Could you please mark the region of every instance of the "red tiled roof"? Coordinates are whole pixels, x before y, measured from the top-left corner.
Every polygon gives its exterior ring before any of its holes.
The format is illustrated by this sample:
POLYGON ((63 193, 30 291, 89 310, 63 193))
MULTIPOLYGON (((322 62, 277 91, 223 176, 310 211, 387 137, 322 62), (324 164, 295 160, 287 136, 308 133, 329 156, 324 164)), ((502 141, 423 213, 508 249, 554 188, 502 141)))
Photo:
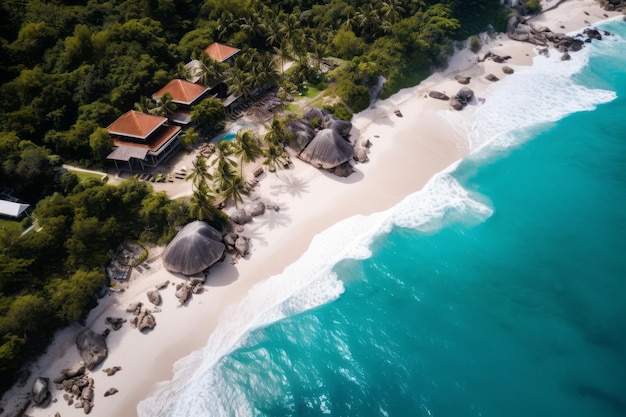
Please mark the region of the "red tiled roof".
POLYGON ((240 49, 216 42, 214 42, 205 49, 204 51, 208 56, 217 61, 222 62, 226 60, 234 55, 240 51, 240 49))
POLYGON ((126 146, 147 149, 155 153, 182 129, 178 126, 168 125, 160 129, 157 135, 152 138, 148 144, 144 144, 125 141, 119 138, 113 138, 113 146, 126 146))
POLYGON ((111 134, 141 138, 146 138, 155 130, 168 120, 164 117, 139 112, 131 110, 121 116, 109 126, 107 128, 111 134))
POLYGON ((156 101, 161 98, 164 94, 169 93, 172 97, 172 102, 183 104, 190 105, 198 98, 210 89, 209 88, 187 81, 179 79, 175 79, 170 81, 167 85, 152 95, 152 98, 156 101))

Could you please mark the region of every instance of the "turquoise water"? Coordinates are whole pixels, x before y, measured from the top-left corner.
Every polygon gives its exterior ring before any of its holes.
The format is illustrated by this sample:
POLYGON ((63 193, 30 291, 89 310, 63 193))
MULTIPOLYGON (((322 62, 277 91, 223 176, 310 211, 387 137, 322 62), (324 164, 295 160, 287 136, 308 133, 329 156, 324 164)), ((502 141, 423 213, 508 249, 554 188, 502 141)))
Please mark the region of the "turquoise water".
MULTIPOLYGON (((477 113, 472 138, 475 153, 450 172, 439 175, 423 191, 412 196, 388 212, 366 219, 354 219, 361 231, 366 224, 382 233, 363 238, 370 250, 357 247, 330 271, 322 269, 313 279, 302 284, 276 308, 267 308, 270 323, 250 324, 251 330, 235 350, 223 357, 211 345, 180 369, 179 377, 144 405, 153 415, 358 416, 524 416, 613 417, 626 415, 626 124, 626 23, 615 21, 604 26, 622 36, 590 45, 571 63, 558 63, 572 72, 541 87, 547 98, 540 104, 525 77, 548 79, 540 70, 557 64, 557 57, 506 79, 477 113), (526 95, 519 105, 525 107, 524 122, 503 117, 499 100, 508 100, 521 82, 526 95)), ((301 278, 297 269, 287 271, 283 287, 301 278)), ((340 231, 322 238, 321 247, 345 234, 340 231)))

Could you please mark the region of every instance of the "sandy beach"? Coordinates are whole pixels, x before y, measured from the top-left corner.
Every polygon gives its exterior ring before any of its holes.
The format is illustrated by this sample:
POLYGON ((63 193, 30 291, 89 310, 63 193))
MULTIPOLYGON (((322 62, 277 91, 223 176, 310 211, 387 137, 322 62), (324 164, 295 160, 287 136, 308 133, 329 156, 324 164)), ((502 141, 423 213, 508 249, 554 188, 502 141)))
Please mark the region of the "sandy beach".
MULTIPOLYGON (((512 67, 530 65, 537 52, 534 45, 511 40, 499 33, 487 41, 477 55, 465 49, 455 54, 445 71, 435 73, 419 85, 400 92, 353 117, 354 134, 372 143, 369 162, 355 165, 355 172, 347 178, 339 178, 295 159, 290 167, 275 174, 265 173, 247 200, 249 205, 260 199, 280 206, 279 212, 270 210, 247 225, 241 234, 251 239, 251 253, 231 266, 229 254, 224 262, 212 267, 204 285, 204 292, 196 295, 184 306, 179 305, 173 285, 187 279, 165 271, 158 255, 149 260, 150 269, 134 270, 124 292, 109 292, 89 315, 86 326, 75 325, 58 333, 53 343, 32 369, 31 378, 24 388, 14 388, 5 395, 1 406, 9 411, 26 395, 37 375, 55 379, 62 370, 79 362, 79 354, 74 344, 75 336, 86 328, 101 332, 107 328, 105 317, 133 317, 125 310, 130 303, 138 301, 148 304, 146 292, 168 279, 171 284, 161 292, 163 303, 156 315, 156 329, 143 334, 126 323, 120 330, 111 332, 107 338, 109 352, 106 360, 89 373, 96 383, 93 416, 137 416, 137 404, 151 393, 156 383, 172 379, 175 362, 206 345, 219 323, 238 313, 237 307, 254 286, 281 272, 300 258, 316 235, 342 220, 359 215, 369 215, 392 207, 408 195, 420 190, 431 178, 471 152, 467 139, 467 129, 480 100, 460 112, 451 109, 447 102, 427 97, 429 91, 436 90, 452 96, 463 86, 453 79, 455 75, 471 76, 470 87, 478 98, 488 100, 490 88, 497 88, 497 84, 485 79, 486 74, 493 73, 501 79, 507 76, 501 69, 505 65, 512 67), (488 52, 512 57, 504 64, 478 60, 488 52), (111 377, 101 370, 118 365, 123 369, 111 377), (104 398, 104 392, 113 386, 120 392, 104 398)), ((603 11, 594 0, 569 0, 532 20, 559 32, 572 32, 619 13, 603 11)), ((52 389, 53 401, 47 408, 29 407, 26 413, 30 416, 84 416, 83 410, 67 405, 62 392, 52 389)), ((191 184, 182 181, 162 186, 169 196, 191 194, 191 184)), ((245 330, 244 326, 223 337, 220 347, 225 354, 245 330)), ((254 318, 254 311, 245 311, 238 322, 243 323, 254 318)), ((193 154, 175 163, 189 167, 193 154)))

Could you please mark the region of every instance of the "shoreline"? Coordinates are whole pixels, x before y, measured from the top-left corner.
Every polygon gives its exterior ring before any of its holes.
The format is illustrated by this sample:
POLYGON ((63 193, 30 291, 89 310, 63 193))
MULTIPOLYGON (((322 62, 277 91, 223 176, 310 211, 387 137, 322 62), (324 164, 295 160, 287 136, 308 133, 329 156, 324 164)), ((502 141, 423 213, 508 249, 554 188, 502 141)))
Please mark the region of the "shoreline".
MULTIPOLYGON (((175 362, 203 348, 226 313, 233 310, 256 284, 264 282, 298 260, 316 235, 346 218, 376 213, 392 207, 408 195, 420 190, 432 177, 471 153, 462 126, 454 126, 438 112, 449 110, 448 103, 423 96, 432 89, 454 93, 463 87, 453 79, 457 73, 473 76, 470 85, 477 97, 488 99, 488 89, 493 84, 480 76, 490 73, 503 77, 501 65, 491 61, 476 63, 477 55, 464 50, 453 56, 447 70, 432 75, 419 85, 402 91, 355 116, 353 122, 362 139, 369 139, 373 144, 369 163, 355 165, 355 172, 344 180, 316 169, 296 159, 290 169, 278 172, 279 177, 265 174, 250 198, 264 198, 280 205, 280 212, 268 212, 245 227, 243 234, 252 238, 251 252, 234 267, 227 262, 212 267, 205 285, 205 293, 194 296, 187 306, 178 307, 171 286, 161 292, 164 300, 161 312, 155 314, 157 325, 153 331, 143 334, 125 323, 121 330, 111 332, 107 339, 110 356, 89 374, 95 379, 96 395, 92 415, 136 415, 138 402, 146 398, 153 390, 155 383, 172 379, 175 362), (121 365, 122 370, 109 378, 101 369, 121 365), (102 393, 114 385, 120 393, 105 398, 102 393), (398 109, 404 117, 393 114, 398 109)), ((179 283, 182 279, 164 270, 158 258, 149 270, 138 276, 133 271, 132 284, 124 293, 107 294, 89 315, 86 327, 101 333, 106 327, 103 319, 107 316, 132 317, 124 310, 133 301, 148 302, 144 292, 167 279, 179 283)), ((536 19, 556 31, 570 32, 586 27, 585 20, 599 22, 608 13, 592 0, 569 0, 536 19)), ((58 333, 48 350, 33 369, 32 379, 40 375, 53 379, 78 360, 73 338, 84 327, 75 325, 58 333)), ((536 46, 507 39, 505 35, 498 35, 478 53, 483 56, 488 50, 513 56, 506 65, 531 65, 536 46)), ((62 397, 63 392, 53 391, 57 401, 46 408, 28 408, 29 416, 51 416, 58 411, 63 416, 85 415, 83 410, 68 406, 62 397)), ((473 108, 454 113, 456 119, 471 119, 473 108)), ((30 391, 31 382, 21 391, 30 391)), ((17 394, 14 388, 5 395, 17 394)))

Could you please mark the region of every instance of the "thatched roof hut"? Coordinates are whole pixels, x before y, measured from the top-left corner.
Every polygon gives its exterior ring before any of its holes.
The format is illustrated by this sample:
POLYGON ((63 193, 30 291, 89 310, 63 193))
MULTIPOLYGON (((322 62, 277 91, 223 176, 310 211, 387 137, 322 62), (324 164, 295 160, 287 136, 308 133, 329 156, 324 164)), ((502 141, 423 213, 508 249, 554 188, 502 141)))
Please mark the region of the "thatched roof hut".
POLYGON ((326 110, 316 107, 306 107, 303 113, 303 117, 312 123, 315 119, 320 125, 323 121, 325 116, 329 114, 330 113, 326 110))
POLYGON ((339 119, 331 114, 329 114, 324 117, 323 126, 324 128, 331 129, 335 130, 338 134, 345 138, 349 137, 352 126, 352 122, 339 119))
POLYGON ((317 132, 308 120, 304 119, 296 119, 287 124, 285 128, 286 131, 292 134, 292 137, 287 145, 291 149, 298 155, 311 141, 315 136, 317 132))
POLYGON ((341 137, 337 132, 331 129, 322 129, 300 155, 303 160, 319 168, 331 169, 354 158, 354 151, 352 145, 341 137))
POLYGON ((200 221, 195 221, 186 225, 174 238, 168 245, 165 250, 162 257, 164 266, 168 271, 188 275, 194 275, 204 270, 222 258, 226 246, 221 242, 222 238, 221 234, 215 229, 204 222, 200 221))

